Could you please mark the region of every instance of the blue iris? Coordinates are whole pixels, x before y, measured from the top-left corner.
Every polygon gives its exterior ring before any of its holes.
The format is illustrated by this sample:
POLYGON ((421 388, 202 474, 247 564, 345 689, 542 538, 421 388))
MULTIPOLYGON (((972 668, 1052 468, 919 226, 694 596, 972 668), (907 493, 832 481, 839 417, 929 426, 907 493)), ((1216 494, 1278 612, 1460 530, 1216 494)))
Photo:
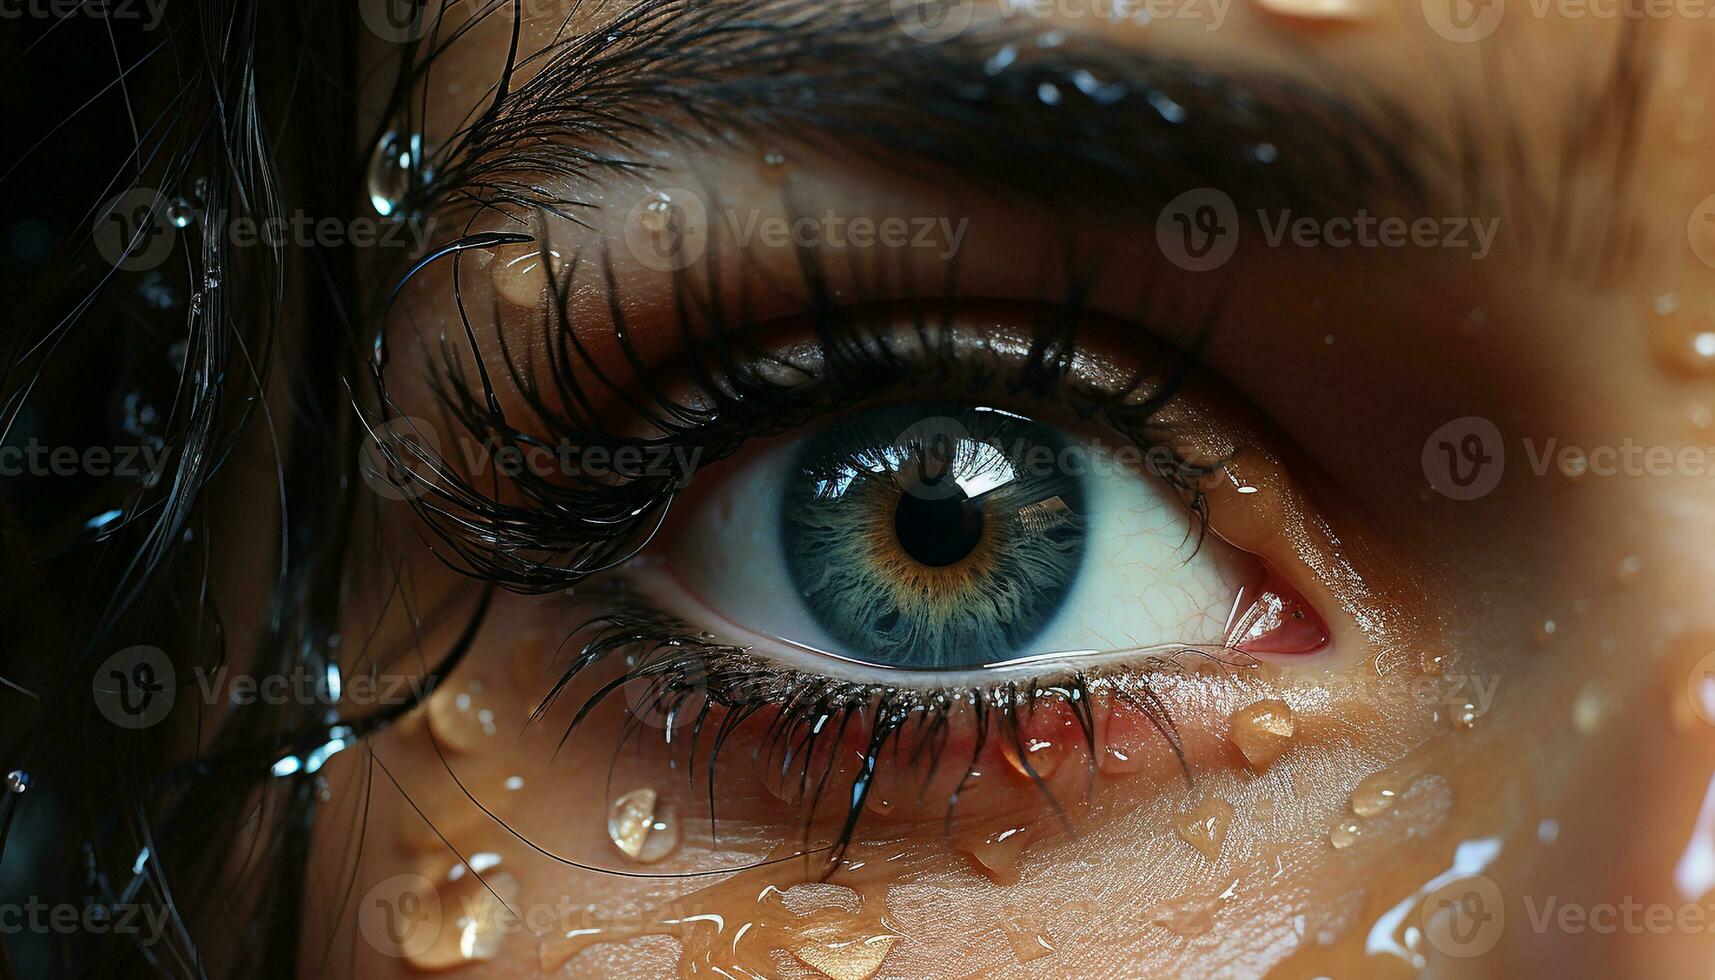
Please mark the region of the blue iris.
POLYGON ((1065 463, 1074 447, 1056 429, 997 409, 921 403, 873 409, 840 422, 805 440, 789 472, 782 514, 781 540, 787 566, 810 613, 840 647, 833 652, 887 667, 941 670, 982 666, 1034 652, 1024 648, 1057 614, 1078 575, 1086 542, 1085 487, 1065 463))

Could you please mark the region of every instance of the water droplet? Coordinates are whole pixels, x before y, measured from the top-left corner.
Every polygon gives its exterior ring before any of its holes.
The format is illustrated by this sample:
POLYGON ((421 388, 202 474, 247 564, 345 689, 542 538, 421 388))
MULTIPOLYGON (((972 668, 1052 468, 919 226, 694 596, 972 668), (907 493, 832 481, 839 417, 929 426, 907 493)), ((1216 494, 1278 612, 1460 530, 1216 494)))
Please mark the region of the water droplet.
POLYGON ((1348 848, 1362 836, 1363 830, 1361 823, 1354 819, 1346 819, 1337 824, 1329 834, 1329 842, 1336 850, 1343 850, 1348 848))
POLYGON ((986 60, 983 67, 986 74, 991 76, 997 75, 1013 64, 1017 58, 1016 47, 1009 44, 999 49, 990 58, 986 60))
POLYGON ((1034 918, 1023 914, 1007 914, 998 925, 1011 946, 1016 960, 1021 964, 1032 962, 1054 954, 1055 948, 1051 935, 1034 918))
POLYGON ((1707 314, 1680 308, 1660 317, 1651 324, 1651 342, 1657 361, 1668 370, 1685 377, 1704 377, 1715 371, 1715 321, 1707 314))
POLYGON ((188 227, 194 218, 194 209, 190 201, 183 197, 178 197, 169 204, 165 215, 174 227, 182 229, 188 227))
POLYGON ((965 839, 955 842, 954 847, 969 856, 983 874, 998 884, 1012 884, 1018 881, 1018 860, 1024 849, 1035 839, 1025 826, 1011 826, 985 834, 980 838, 965 839))
POLYGON ((456 692, 450 689, 440 689, 430 696, 426 711, 429 727, 439 747, 456 752, 469 752, 478 747, 483 739, 494 736, 497 732, 493 710, 484 703, 483 687, 480 681, 471 681, 465 690, 456 692))
POLYGON ((367 173, 366 186, 373 209, 384 217, 395 217, 419 178, 417 171, 421 165, 423 144, 421 134, 405 135, 390 131, 379 140, 372 154, 367 173))
POLYGON ((1258 0, 1259 4, 1267 11, 1281 16, 1309 20, 1350 20, 1366 18, 1371 12, 1369 5, 1361 0, 1258 0))
MULTIPOLYGON (((489 269, 490 279, 496 294, 509 304, 527 309, 538 308, 544 301, 549 285, 549 280, 543 269, 541 245, 533 242, 498 247, 493 250, 493 259, 489 269)), ((563 272, 560 253, 549 248, 548 258, 557 280, 563 272)))
POLYGON ((1046 780, 1057 771, 1066 754, 1065 741, 1056 741, 1046 737, 1020 736, 1018 746, 1008 744, 1003 747, 1003 753, 1008 762, 1017 773, 1028 778, 1033 773, 1039 778, 1046 780), (1024 754, 1018 753, 1021 747, 1024 754))
POLYGON ((1267 769, 1290 745, 1295 727, 1294 713, 1286 702, 1276 699, 1264 699, 1237 711, 1230 717, 1228 737, 1239 749, 1252 769, 1260 772, 1267 769))
POLYGON ((1428 649, 1419 652, 1419 669, 1424 675, 1440 676, 1444 670, 1446 657, 1443 651, 1428 649))
POLYGON ((1573 722, 1576 732, 1585 735, 1594 734, 1600 730, 1609 711, 1608 695, 1592 683, 1584 685, 1575 700, 1573 708, 1573 722))
POLYGON ((1246 147, 1245 155, 1254 162, 1270 164, 1278 160, 1278 149, 1273 143, 1263 142, 1246 147))
POLYGON ((28 772, 21 770, 13 770, 7 774, 5 781, 7 790, 14 794, 21 794, 29 788, 30 782, 30 776, 28 772))
POLYGON ((1469 731, 1474 727, 1482 712, 1474 703, 1468 701, 1452 706, 1449 717, 1454 728, 1461 731, 1469 731))
POLYGON ((1393 772, 1383 770, 1365 777, 1354 789, 1349 802, 1352 813, 1362 817, 1372 816, 1386 811, 1394 805, 1400 792, 1400 781, 1393 772))
POLYGON ((899 937, 891 934, 878 934, 857 939, 813 942, 792 950, 793 955, 807 965, 833 980, 866 980, 877 973, 899 937))
POLYGON ((773 185, 778 185, 787 181, 792 175, 789 161, 784 153, 776 149, 765 150, 760 158, 758 171, 764 182, 773 185))
POLYGON ((655 789, 641 788, 625 794, 615 801, 610 809, 607 822, 608 834, 615 846, 628 857, 640 863, 653 863, 671 854, 679 842, 680 828, 671 807, 661 803, 655 789))
POLYGON ((1050 82, 1043 82, 1038 85, 1037 92, 1038 99, 1046 105, 1055 106, 1060 104, 1062 100, 1061 90, 1054 84, 1050 82))
POLYGON ((1557 820, 1550 818, 1545 818, 1539 823, 1537 834, 1539 842, 1545 845, 1555 844, 1559 837, 1559 826, 1557 820))
POLYGON ((507 872, 493 870, 499 859, 493 855, 473 855, 469 869, 463 863, 455 864, 435 887, 442 916, 453 917, 451 922, 443 920, 433 942, 425 950, 408 952, 406 958, 411 965, 426 972, 450 970, 471 963, 492 960, 497 956, 506 937, 520 928, 510 906, 516 904, 520 890, 517 880, 507 872))
POLYGON ((1186 112, 1182 106, 1160 91, 1153 91, 1148 95, 1147 100, 1164 121, 1175 124, 1182 123, 1186 117, 1186 112))
POLYGON ((1216 797, 1208 797, 1196 807, 1180 816, 1175 828, 1180 837, 1212 861, 1217 859, 1234 814, 1234 809, 1230 803, 1216 797))
POLYGON ((1545 646, 1554 639, 1558 632, 1559 627, 1555 620, 1549 619, 1538 623, 1533 632, 1533 638, 1537 646, 1545 646))

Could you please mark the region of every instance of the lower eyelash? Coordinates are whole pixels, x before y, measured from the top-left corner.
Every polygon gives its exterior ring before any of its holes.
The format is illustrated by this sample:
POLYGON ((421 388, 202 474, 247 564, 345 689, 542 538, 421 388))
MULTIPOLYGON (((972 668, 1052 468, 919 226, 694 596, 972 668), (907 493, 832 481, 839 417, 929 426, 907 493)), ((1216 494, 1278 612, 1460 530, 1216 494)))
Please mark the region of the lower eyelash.
MULTIPOLYGON (((797 784, 806 849, 824 852, 831 874, 854 838, 868 796, 883 766, 901 766, 926 788, 944 765, 962 765, 964 774, 948 800, 943 824, 950 829, 962 788, 990 739, 999 739, 1058 815, 1062 809, 1043 778, 1030 769, 1021 722, 1049 702, 1064 706, 1075 723, 1093 773, 1097 750, 1093 701, 1098 689, 1125 703, 1149 721, 1173 753, 1188 784, 1193 778, 1175 720, 1144 677, 1132 673, 1121 684, 1078 670, 1064 670, 1051 681, 1035 679, 972 686, 925 689, 842 680, 775 665, 752 654, 746 647, 724 643, 650 604, 623 576, 616 576, 590 596, 604 608, 572 633, 577 651, 530 717, 537 725, 578 680, 603 663, 622 659, 625 669, 579 702, 561 742, 569 741, 598 707, 623 690, 632 701, 613 756, 646 733, 645 717, 661 718, 671 748, 674 731, 688 724, 689 739, 679 739, 688 781, 705 780, 711 827, 716 824, 716 781, 723 749, 734 732, 769 709, 775 709, 752 756, 770 766, 779 758, 779 786, 797 784), (854 722, 868 732, 864 761, 844 791, 829 793, 833 764, 816 771, 817 747, 824 738, 836 744, 854 722), (846 801, 837 838, 828 846, 811 849, 808 834, 825 798, 846 801), (947 746, 955 724, 971 724, 975 747, 969 759, 948 757, 947 746), (901 759, 905 735, 914 737, 916 748, 901 759), (955 717, 955 708, 968 708, 969 718, 955 717)), ((1206 651, 1185 648, 1172 656, 1150 658, 1152 670, 1176 669, 1180 655, 1208 655, 1206 651)))

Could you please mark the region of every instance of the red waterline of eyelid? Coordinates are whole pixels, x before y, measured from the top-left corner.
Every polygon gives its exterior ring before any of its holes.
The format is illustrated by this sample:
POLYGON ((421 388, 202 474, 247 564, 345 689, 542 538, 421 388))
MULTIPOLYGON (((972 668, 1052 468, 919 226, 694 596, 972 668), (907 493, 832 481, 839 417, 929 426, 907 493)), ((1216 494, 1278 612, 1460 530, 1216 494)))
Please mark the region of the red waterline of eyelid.
POLYGON ((1272 655, 1304 655, 1318 652, 1328 645, 1331 635, 1326 623, 1302 595, 1271 568, 1266 568, 1259 582, 1242 588, 1227 633, 1227 646, 1241 653, 1272 655))

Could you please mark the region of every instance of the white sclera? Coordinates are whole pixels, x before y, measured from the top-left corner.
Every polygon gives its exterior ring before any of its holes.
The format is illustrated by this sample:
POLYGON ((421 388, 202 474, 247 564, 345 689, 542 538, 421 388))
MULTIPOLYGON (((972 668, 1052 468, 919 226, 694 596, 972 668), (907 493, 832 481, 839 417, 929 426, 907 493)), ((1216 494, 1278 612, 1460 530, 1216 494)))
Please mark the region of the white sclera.
MULTIPOLYGON (((1173 644, 1220 645, 1236 596, 1255 570, 1255 560, 1212 535, 1201 535, 1193 517, 1167 485, 1106 449, 1084 444, 1083 449, 1086 534, 1082 564, 1056 616, 1023 650, 995 651, 994 662, 1073 651, 1107 652, 1173 644)), ((686 520, 671 562, 674 579, 704 607, 744 631, 860 661, 869 659, 861 651, 845 650, 822 629, 796 589, 782 549, 780 528, 783 500, 798 447, 796 439, 774 447, 725 477, 686 520)))

